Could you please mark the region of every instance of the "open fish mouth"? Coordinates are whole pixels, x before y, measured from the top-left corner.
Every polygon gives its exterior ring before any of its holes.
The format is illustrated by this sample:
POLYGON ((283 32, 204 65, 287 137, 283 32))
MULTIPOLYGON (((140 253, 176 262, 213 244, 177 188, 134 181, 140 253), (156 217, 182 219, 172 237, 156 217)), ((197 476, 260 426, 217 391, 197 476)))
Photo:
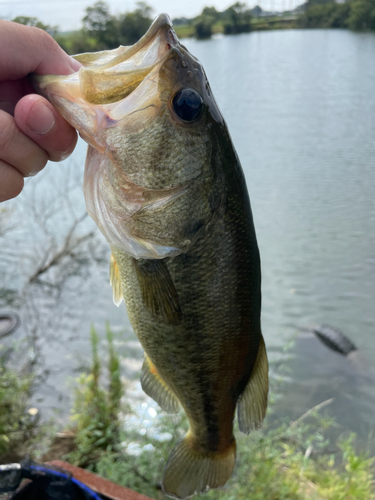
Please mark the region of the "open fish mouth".
POLYGON ((47 76, 31 75, 31 81, 37 91, 48 98, 65 118, 78 130, 83 138, 89 143, 100 149, 105 147, 100 140, 100 129, 107 127, 133 113, 139 109, 144 109, 148 107, 160 108, 157 97, 158 90, 159 71, 166 59, 170 56, 171 48, 180 46, 168 14, 161 14, 154 21, 145 35, 132 46, 121 46, 116 49, 92 53, 79 54, 74 56, 82 65, 78 72, 65 76, 51 75, 47 76), (95 135, 95 144, 92 143, 95 135))
POLYGON ((136 89, 152 70, 163 61, 170 49, 177 41, 176 36, 173 30, 171 21, 168 15, 162 13, 152 24, 147 32, 138 42, 131 46, 121 46, 114 50, 74 56, 83 66, 79 73, 81 94, 86 101, 93 104, 106 104, 115 102, 128 96, 132 91, 136 89))

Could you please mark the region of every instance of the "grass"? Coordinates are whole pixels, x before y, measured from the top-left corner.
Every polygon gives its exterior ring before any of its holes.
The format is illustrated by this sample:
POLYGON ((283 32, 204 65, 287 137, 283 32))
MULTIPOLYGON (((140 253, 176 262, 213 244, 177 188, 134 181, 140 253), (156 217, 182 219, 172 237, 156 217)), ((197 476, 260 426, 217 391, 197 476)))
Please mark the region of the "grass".
MULTIPOLYGON (((375 459, 357 447, 355 434, 343 434, 335 444, 327 438, 329 429, 335 424, 332 419, 321 414, 323 404, 303 414, 297 421, 272 425, 266 420, 263 429, 245 436, 236 431, 238 458, 233 476, 223 489, 196 496, 197 500, 306 500, 375 500, 375 459)), ((72 425, 75 432, 74 449, 67 457, 70 462, 86 467, 108 479, 158 500, 165 498, 161 490, 160 483, 166 461, 174 443, 187 431, 187 421, 183 414, 171 417, 151 406, 142 409, 144 414, 135 419, 129 408, 123 403, 124 389, 120 377, 120 362, 113 345, 113 334, 107 325, 108 362, 104 363, 98 352, 99 337, 95 329, 91 328, 92 360, 90 369, 78 378, 72 417, 72 425), (147 428, 146 419, 153 421, 147 428), (106 374, 106 384, 102 381, 106 374)), ((31 376, 17 373, 8 369, 4 355, 0 360, 0 458, 10 457, 9 452, 17 450, 23 457, 27 451, 35 458, 46 435, 45 430, 28 411, 28 400, 33 380, 31 376)))
POLYGON ((12 461, 16 461, 22 458, 27 454, 32 458, 37 459, 45 449, 52 429, 51 424, 40 424, 37 411, 29 406, 29 399, 33 382, 33 375, 9 369, 7 365, 7 357, 5 352, 1 350, 0 344, 0 463, 6 463, 12 461))
MULTIPOLYGON (((216 490, 194 497, 198 500, 300 500, 375 500, 374 476, 374 459, 363 453, 358 453, 355 448, 355 436, 351 435, 340 439, 335 453, 327 452, 332 445, 325 439, 323 429, 328 427, 328 420, 319 416, 309 417, 309 423, 302 423, 295 427, 285 424, 275 429, 265 426, 264 430, 255 432, 249 437, 242 436, 237 432, 238 455, 236 467, 233 476, 223 490, 216 490)), ((103 455, 96 465, 96 472, 109 479, 158 500, 166 498, 160 490, 160 481, 166 460, 173 445, 169 440, 161 442, 149 436, 130 436, 124 431, 121 436, 124 441, 122 448, 113 453, 103 455), (132 438, 139 443, 140 453, 136 456, 128 452, 129 442, 132 438)), ((163 415, 159 420, 157 432, 163 431, 173 435, 173 442, 182 434, 176 427, 176 422, 163 415)), ((181 419, 182 427, 186 427, 186 423, 181 419)))
MULTIPOLYGON (((335 424, 331 418, 320 415, 325 403, 307 412, 294 422, 285 422, 281 425, 272 426, 266 421, 262 430, 245 436, 236 431, 238 456, 234 474, 223 490, 216 490, 194 497, 198 500, 337 500, 375 500, 375 480, 374 459, 362 451, 357 450, 355 434, 344 435, 334 444, 327 437, 329 429, 335 424)), ((114 386, 118 387, 118 362, 112 347, 112 337, 108 336, 110 382, 107 391, 98 388, 97 384, 101 368, 97 352, 97 336, 92 331, 93 359, 91 373, 79 380, 80 388, 76 394, 74 421, 79 423, 76 429, 76 442, 78 451, 85 460, 88 454, 96 459, 90 461, 90 469, 108 479, 158 500, 166 498, 162 493, 160 483, 166 461, 176 441, 186 433, 187 420, 182 414, 171 417, 151 407, 145 409, 145 415, 138 417, 136 425, 130 423, 132 419, 128 408, 120 413, 121 406, 119 389, 111 389, 113 374, 115 382, 114 386), (115 427, 109 423, 115 409, 119 411, 115 427), (143 429, 142 419, 153 419, 149 430, 143 429)), ((272 400, 277 399, 274 393, 272 400)))
POLYGON ((185 24, 183 25, 178 25, 174 26, 174 29, 179 39, 193 37, 195 33, 194 26, 191 24, 185 24))
POLYGON ((101 387, 102 365, 99 358, 98 351, 99 338, 96 331, 92 326, 90 334, 92 349, 92 363, 90 373, 83 373, 77 380, 77 386, 75 392, 75 400, 71 419, 75 435, 75 450, 68 455, 68 460, 75 465, 85 467, 95 464, 104 453, 109 453, 115 450, 119 441, 120 423, 118 416, 121 408, 121 401, 124 391, 120 376, 120 362, 113 346, 113 334, 107 324, 106 332, 108 351, 108 374, 109 382, 107 388, 101 387))

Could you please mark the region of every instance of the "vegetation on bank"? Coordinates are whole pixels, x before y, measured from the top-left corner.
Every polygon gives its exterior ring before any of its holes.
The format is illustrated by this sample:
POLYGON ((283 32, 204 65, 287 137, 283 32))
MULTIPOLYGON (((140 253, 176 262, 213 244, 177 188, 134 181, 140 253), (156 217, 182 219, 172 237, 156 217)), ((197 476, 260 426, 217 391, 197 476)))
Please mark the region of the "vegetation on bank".
POLYGON ((333 0, 309 0, 306 4, 305 11, 297 18, 296 23, 297 27, 306 28, 348 28, 356 31, 375 30, 375 4, 374 0, 350 0, 344 3, 338 3, 333 0))
POLYGON ((30 407, 29 400, 31 393, 34 377, 29 371, 22 371, 18 372, 8 367, 8 356, 9 352, 3 348, 0 343, 0 463, 11 462, 28 455, 36 459, 40 457, 47 445, 48 437, 51 433, 53 427, 49 424, 45 424, 41 425, 39 421, 39 414, 37 409, 30 407))
MULTIPOLYGON (((244 2, 236 2, 224 11, 219 11, 214 7, 204 7, 201 13, 194 18, 189 19, 185 17, 173 19, 175 31, 180 38, 193 37, 200 39, 210 38, 214 33, 233 34, 245 33, 254 30, 261 30, 295 28, 348 28, 354 30, 375 30, 375 0, 349 0, 344 3, 338 3, 334 0, 308 0, 304 4, 291 11, 280 13, 263 11, 258 5, 251 10, 244 2)), ((50 33, 69 54, 103 50, 116 48, 120 45, 129 45, 134 43, 146 32, 152 21, 153 15, 153 9, 146 2, 138 2, 134 11, 112 15, 108 4, 104 0, 99 0, 87 8, 82 22, 83 26, 80 30, 66 33, 59 33, 57 26, 49 26, 34 17, 18 16, 12 21, 41 28, 50 33)))
POLYGON ((92 364, 88 373, 82 373, 77 380, 71 421, 75 434, 75 449, 68 456, 70 462, 83 467, 94 467, 104 453, 111 453, 117 449, 120 438, 120 432, 121 426, 119 417, 120 411, 124 409, 121 404, 121 399, 124 394, 124 388, 120 376, 120 362, 113 345, 113 334, 107 324, 106 334, 108 349, 108 361, 107 365, 108 375, 108 383, 106 388, 102 388, 103 367, 98 354, 99 337, 95 329, 91 328, 90 334, 92 350, 92 364))
MULTIPOLYGON (((224 489, 196 496, 197 500, 219 499, 224 500, 366 500, 375 500, 375 459, 362 452, 356 451, 356 438, 354 434, 341 436, 337 443, 332 443, 327 437, 327 432, 334 423, 331 418, 320 415, 323 404, 308 411, 297 420, 276 426, 266 421, 262 430, 243 437, 236 429, 238 444, 238 458, 233 477, 224 489)), ((74 432, 74 449, 65 458, 73 464, 86 467, 112 481, 160 500, 165 498, 160 489, 160 482, 166 461, 175 442, 186 432, 187 426, 186 418, 181 415, 171 417, 144 404, 143 415, 136 417, 124 401, 124 388, 120 378, 120 362, 113 344, 113 334, 107 325, 107 345, 108 353, 105 364, 98 352, 99 337, 95 330, 91 329, 92 360, 90 369, 78 378, 70 427, 74 432), (148 427, 147 419, 153 423, 148 427)), ((4 460, 11 446, 25 452, 40 448, 39 441, 45 437, 45 430, 35 423, 26 425, 24 419, 28 414, 27 396, 30 390, 32 378, 19 375, 7 368, 3 355, 0 373, 0 462, 4 460)))
MULTIPOLYGON (((238 459, 234 475, 225 488, 220 491, 215 490, 194 498, 201 500, 207 499, 238 500, 336 500, 375 500, 375 459, 355 449, 356 438, 354 434, 342 436, 335 445, 327 437, 327 432, 334 423, 332 418, 321 416, 318 407, 308 411, 294 422, 287 422, 275 427, 266 422, 263 429, 248 436, 241 435, 236 429, 238 444, 238 459)), ((119 360, 113 348, 113 336, 107 326, 108 358, 108 390, 99 385, 99 377, 103 370, 97 352, 98 337, 95 332, 91 332, 93 355, 91 371, 80 378, 72 420, 76 434, 75 442, 77 448, 69 457, 76 465, 87 466, 93 471, 110 480, 159 500, 165 498, 161 491, 160 482, 165 464, 175 442, 183 436, 187 429, 187 421, 183 415, 169 416, 159 410, 159 415, 152 406, 144 409, 145 415, 137 419, 138 425, 132 424, 130 408, 122 405, 122 391, 119 380, 119 360), (152 420, 152 425, 147 428, 147 420, 152 420), (118 412, 114 417, 114 408, 118 412)))
MULTIPOLYGON (((291 11, 280 13, 263 11, 258 5, 251 10, 246 3, 237 2, 223 11, 219 11, 214 7, 204 7, 201 13, 194 18, 189 19, 185 17, 173 19, 175 31, 180 38, 193 37, 200 39, 210 38, 214 33, 236 34, 259 30, 301 28, 347 28, 358 31, 369 30, 375 30, 375 0, 349 0, 344 3, 338 3, 334 0, 308 0, 304 4, 291 11)), ((109 6, 105 1, 101 0, 86 8, 86 14, 82 20, 83 26, 80 30, 66 33, 59 33, 57 26, 49 26, 34 17, 18 16, 12 21, 44 29, 53 36, 66 52, 70 54, 111 49, 116 48, 120 45, 130 45, 134 43, 146 32, 152 21, 153 15, 153 9, 146 2, 138 2, 135 11, 127 12, 115 16, 111 14, 109 6)))

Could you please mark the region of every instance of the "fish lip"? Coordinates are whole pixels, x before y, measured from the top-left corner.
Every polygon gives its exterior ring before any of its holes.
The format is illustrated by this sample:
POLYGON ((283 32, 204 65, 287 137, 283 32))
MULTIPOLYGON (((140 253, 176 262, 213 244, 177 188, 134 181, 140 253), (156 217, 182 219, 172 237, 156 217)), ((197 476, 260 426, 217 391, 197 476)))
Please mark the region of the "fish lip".
POLYGON ((169 45, 174 45, 179 43, 177 36, 174 31, 172 22, 168 14, 164 13, 157 16, 151 25, 148 30, 135 44, 131 46, 131 53, 134 54, 140 50, 145 46, 158 34, 161 29, 165 26, 169 29, 167 31, 169 42, 173 42, 169 45))
MULTIPOLYGON (((175 43, 179 43, 177 37, 173 29, 173 24, 168 14, 164 13, 158 15, 153 22, 146 33, 131 47, 134 49, 134 53, 138 51, 142 48, 156 36, 161 29, 165 26, 169 27, 168 34, 171 32, 171 37, 175 36, 175 43)), ((174 38, 171 38, 172 43, 174 38)))
POLYGON ((29 75, 29 80, 36 90, 43 93, 49 85, 53 85, 57 95, 59 92, 58 86, 67 84, 81 87, 81 97, 89 104, 106 104, 117 102, 126 97, 121 97, 117 100, 113 100, 108 102, 94 102, 86 99, 83 81, 93 75, 100 75, 116 76, 121 69, 120 65, 124 63, 129 62, 126 66, 125 70, 130 76, 140 68, 144 69, 145 73, 141 83, 154 68, 163 62, 168 55, 171 49, 179 45, 179 41, 174 31, 172 22, 168 14, 160 14, 155 19, 145 34, 134 44, 127 47, 121 46, 117 49, 102 52, 77 54, 72 56, 82 64, 78 71, 67 75, 41 75, 33 74, 29 75), (151 45, 154 40, 160 33, 160 40, 155 44, 153 56, 149 64, 142 65, 144 57, 147 61, 147 45, 151 45), (167 50, 160 51, 163 41, 167 46, 167 50), (84 60, 89 54, 93 57, 88 60, 84 60), (140 52, 140 58, 136 58, 140 52), (105 57, 100 56, 105 53, 105 57), (104 62, 100 61, 104 58, 104 62))
MULTIPOLYGON (((160 31, 165 27, 167 32, 168 40, 169 44, 173 46, 179 43, 177 36, 174 31, 172 22, 168 14, 160 14, 155 19, 150 26, 147 32, 134 44, 129 47, 124 53, 114 57, 113 59, 103 64, 96 65, 94 69, 104 70, 109 69, 120 63, 129 59, 144 48, 147 44, 151 42, 153 38, 157 36, 160 31)), ((84 66, 79 69, 79 72, 83 71, 87 68, 84 66)), ((85 54, 79 54, 74 56, 76 59, 85 54)))

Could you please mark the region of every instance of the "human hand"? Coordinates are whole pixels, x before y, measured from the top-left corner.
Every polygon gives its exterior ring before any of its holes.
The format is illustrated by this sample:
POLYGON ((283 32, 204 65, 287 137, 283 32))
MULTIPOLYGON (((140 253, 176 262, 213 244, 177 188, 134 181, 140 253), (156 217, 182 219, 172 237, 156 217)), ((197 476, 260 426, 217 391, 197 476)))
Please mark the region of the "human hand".
POLYGON ((68 157, 73 151, 77 141, 77 133, 57 112, 47 100, 36 94, 27 79, 27 75, 34 72, 41 75, 52 74, 66 75, 77 71, 81 65, 63 51, 50 35, 39 29, 22 25, 7 21, 0 20, 0 189, 0 202, 13 198, 22 191, 25 177, 34 175, 44 168, 48 160, 60 161, 68 157))

